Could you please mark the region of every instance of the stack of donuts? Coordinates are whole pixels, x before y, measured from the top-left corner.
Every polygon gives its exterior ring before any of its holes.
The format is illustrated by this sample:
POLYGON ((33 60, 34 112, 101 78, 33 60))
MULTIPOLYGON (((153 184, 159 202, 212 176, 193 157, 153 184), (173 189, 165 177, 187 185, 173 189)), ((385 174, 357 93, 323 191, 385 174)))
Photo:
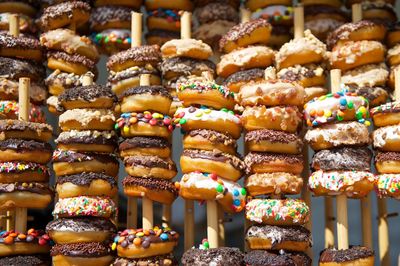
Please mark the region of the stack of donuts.
POLYGON ((373 21, 373 22, 387 26, 397 22, 397 16, 396 12, 395 7, 396 0, 346 0, 346 5, 349 9, 354 3, 361 3, 362 7, 362 15, 363 19, 373 21))
POLYGON ((18 14, 19 18, 19 28, 21 33, 29 35, 37 33, 37 27, 35 23, 35 17, 38 12, 40 8, 40 1, 30 0, 24 1, 2 1, 0 4, 0 31, 9 31, 10 16, 13 14, 18 14))
POLYGON ((45 8, 39 20, 39 24, 42 32, 40 39, 41 45, 47 49, 47 67, 53 71, 46 79, 45 83, 48 88, 49 92, 52 96, 47 99, 49 111, 55 114, 59 114, 57 97, 64 91, 76 86, 82 85, 82 79, 83 75, 89 72, 96 73, 96 65, 99 55, 95 46, 91 43, 90 39, 84 36, 80 36, 75 33, 75 28, 84 24, 88 21, 91 9, 90 5, 85 2, 77 1, 69 1, 52 5, 45 8), (73 28, 73 30, 67 29, 69 27, 73 28))
POLYGON ((99 48, 102 53, 109 54, 113 54, 127 49, 131 47, 131 12, 135 10, 139 10, 142 4, 142 0, 132 0, 134 1, 120 0, 113 1, 105 0, 93 0, 94 7, 92 10, 89 21, 89 26, 92 33, 91 37, 93 41, 99 48))
POLYGON ((109 265, 113 258, 109 244, 111 235, 117 230, 112 220, 116 218, 117 207, 112 198, 117 194, 117 179, 119 164, 114 154, 117 142, 117 135, 113 130, 116 118, 113 111, 116 101, 116 97, 109 88, 101 85, 88 85, 83 86, 77 86, 64 91, 58 98, 60 106, 64 111, 59 118, 59 126, 62 131, 56 140, 57 148, 53 154, 53 167, 56 177, 56 190, 58 198, 53 213, 55 220, 49 223, 46 228, 48 234, 56 244, 52 249, 53 265, 109 265))
POLYGON ((268 45, 275 48, 279 48, 285 43, 292 39, 292 31, 294 10, 292 6, 292 0, 263 1, 255 0, 247 0, 244 5, 252 12, 251 19, 257 19, 262 18, 269 22, 272 26, 271 35, 269 39, 268 45))

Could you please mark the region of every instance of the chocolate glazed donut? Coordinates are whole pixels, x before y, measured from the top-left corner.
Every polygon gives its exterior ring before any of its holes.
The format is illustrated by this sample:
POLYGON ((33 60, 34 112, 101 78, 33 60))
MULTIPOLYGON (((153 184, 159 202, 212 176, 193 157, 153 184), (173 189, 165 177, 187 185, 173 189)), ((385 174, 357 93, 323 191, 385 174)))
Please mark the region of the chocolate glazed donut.
POLYGON ((370 266, 374 265, 374 251, 369 248, 360 246, 352 246, 348 249, 342 250, 330 249, 326 249, 321 252, 319 261, 319 265, 322 266, 339 265, 343 264, 356 265, 363 265, 370 266))
POLYGON ((366 171, 370 171, 370 164, 372 157, 372 152, 366 147, 360 147, 354 148, 348 147, 339 148, 328 150, 322 150, 314 154, 311 165, 312 169, 317 170, 331 171, 332 170, 351 170, 366 171))

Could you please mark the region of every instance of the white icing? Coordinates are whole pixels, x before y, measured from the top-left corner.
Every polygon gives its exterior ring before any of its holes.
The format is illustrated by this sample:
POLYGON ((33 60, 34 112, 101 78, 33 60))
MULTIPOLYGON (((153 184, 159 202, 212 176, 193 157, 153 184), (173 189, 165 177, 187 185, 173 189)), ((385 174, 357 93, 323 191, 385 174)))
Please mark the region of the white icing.
POLYGON ((216 110, 208 109, 194 108, 197 109, 193 112, 189 112, 189 108, 190 109, 195 107, 190 107, 188 108, 178 108, 175 114, 175 116, 180 113, 184 113, 184 114, 183 118, 187 120, 204 121, 215 121, 219 120, 226 121, 230 121, 237 124, 240 124, 240 118, 236 116, 233 114, 227 112, 216 110))
POLYGON ((100 120, 100 122, 104 122, 110 119, 114 121, 116 120, 113 111, 106 109, 71 109, 73 110, 68 110, 59 116, 59 123, 61 123, 74 120, 79 122, 82 126, 86 126, 87 125, 93 120, 100 120))
MULTIPOLYGON (((222 69, 229 65, 234 65, 240 67, 244 67, 252 60, 261 55, 265 55, 265 54, 273 56, 274 52, 271 48, 264 46, 251 46, 249 47, 240 49, 232 51, 231 53, 226 54, 222 56, 220 61, 217 65, 217 72, 222 69)), ((265 65, 266 68, 269 65, 265 65)))
POLYGON ((57 143, 60 141, 69 139, 70 138, 89 137, 95 137, 93 138, 103 137, 107 139, 110 139, 117 135, 116 134, 115 131, 102 131, 92 130, 94 131, 89 130, 81 131, 76 130, 73 130, 69 131, 65 131, 60 133, 58 137, 55 141, 57 143))
POLYGON ((400 125, 395 125, 393 126, 389 126, 383 127, 376 129, 373 133, 373 146, 376 148, 381 148, 385 146, 388 140, 396 140, 400 139, 400 125))
POLYGON ((167 42, 161 47, 161 51, 163 54, 165 50, 174 47, 176 50, 176 54, 179 55, 184 55, 188 52, 193 49, 198 49, 202 50, 210 56, 212 55, 212 50, 210 46, 200 40, 192 39, 175 39, 167 42))

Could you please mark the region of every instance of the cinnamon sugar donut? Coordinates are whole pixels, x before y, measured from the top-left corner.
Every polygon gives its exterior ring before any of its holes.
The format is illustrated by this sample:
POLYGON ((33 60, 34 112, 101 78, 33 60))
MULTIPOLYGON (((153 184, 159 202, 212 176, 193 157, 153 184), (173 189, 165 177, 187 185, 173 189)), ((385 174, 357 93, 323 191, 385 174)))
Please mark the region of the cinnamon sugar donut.
POLYGON ((270 194, 277 195, 286 194, 284 195, 295 194, 299 194, 303 186, 303 180, 300 176, 285 172, 275 172, 271 173, 259 173, 253 174, 245 178, 245 186, 250 196, 266 195, 270 194))
POLYGON ((211 48, 208 44, 204 43, 200 40, 192 39, 175 39, 167 42, 161 47, 161 53, 164 58, 179 57, 187 57, 195 59, 205 60, 209 58, 213 53, 211 48))

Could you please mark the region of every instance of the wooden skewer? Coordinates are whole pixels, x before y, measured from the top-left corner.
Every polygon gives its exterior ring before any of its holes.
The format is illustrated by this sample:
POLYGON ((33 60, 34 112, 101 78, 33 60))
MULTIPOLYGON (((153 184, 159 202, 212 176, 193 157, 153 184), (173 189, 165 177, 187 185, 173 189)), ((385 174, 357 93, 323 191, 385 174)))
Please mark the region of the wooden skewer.
POLYGON ((379 254, 380 264, 378 265, 385 266, 390 266, 391 264, 390 252, 389 231, 388 223, 387 218, 387 214, 386 199, 381 199, 377 198, 378 206, 378 236, 379 254))
POLYGON ((299 5, 294 8, 294 38, 297 39, 302 38, 304 35, 304 7, 301 5, 299 5))
POLYGON ((218 207, 218 222, 219 228, 218 226, 219 242, 219 246, 221 247, 225 246, 225 214, 223 209, 219 204, 218 207))
POLYGON ((218 237, 219 239, 218 226, 219 228, 218 221, 218 206, 216 201, 214 200, 210 200, 208 201, 207 202, 207 235, 210 248, 215 248, 219 247, 219 242, 218 237))
POLYGON ((17 37, 18 37, 20 33, 19 22, 19 16, 16 14, 11 14, 9 18, 9 32, 12 36, 17 37))
POLYGON ((352 22, 357 22, 362 20, 362 7, 360 3, 356 3, 358 4, 353 4, 352 7, 352 22))
POLYGON ((333 198, 329 197, 325 197, 324 199, 325 213, 325 234, 324 232, 325 240, 325 245, 324 243, 325 248, 330 248, 334 247, 335 241, 334 235, 334 231, 335 223, 334 224, 335 219, 333 213, 334 213, 333 206, 333 198))
POLYGON ((189 12, 186 11, 182 14, 181 19, 181 39, 190 39, 191 37, 191 24, 192 14, 189 12))
POLYGON ((240 11, 241 19, 241 23, 249 22, 251 19, 251 14, 250 10, 249 10, 245 8, 241 8, 240 11))
POLYGON ((173 206, 164 204, 163 207, 162 221, 162 225, 165 229, 165 227, 170 227, 172 214, 172 207, 173 206))

